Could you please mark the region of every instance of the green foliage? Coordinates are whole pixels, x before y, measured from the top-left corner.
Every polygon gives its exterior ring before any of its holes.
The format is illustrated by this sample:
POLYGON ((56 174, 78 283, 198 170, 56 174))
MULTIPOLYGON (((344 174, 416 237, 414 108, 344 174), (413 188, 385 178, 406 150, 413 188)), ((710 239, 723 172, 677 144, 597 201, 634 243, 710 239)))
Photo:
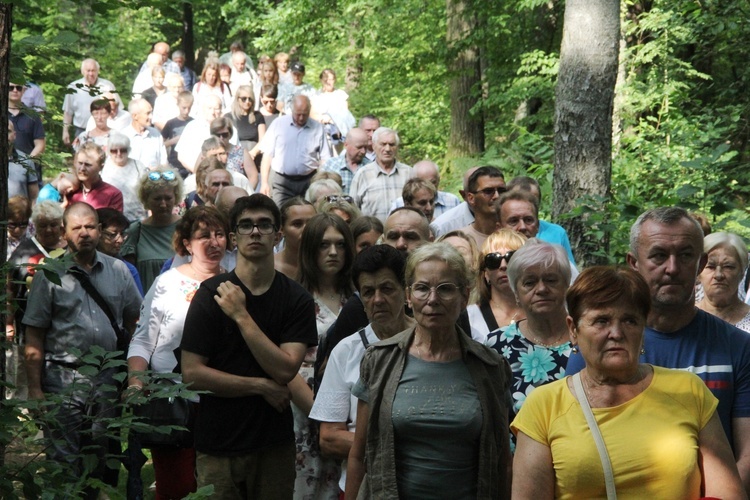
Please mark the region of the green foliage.
MULTIPOLYGON (((707 213, 715 226, 750 235, 744 203, 750 184, 747 162, 750 139, 750 105, 746 97, 750 88, 750 47, 738 42, 750 36, 747 6, 740 2, 651 1, 627 0, 623 3, 623 80, 617 91, 616 115, 621 132, 614 147, 611 197, 607 200, 582 200, 574 216, 586 216, 594 235, 611 234, 613 258, 621 261, 627 242, 626 233, 636 211, 651 206, 676 203, 707 213)), ((446 41, 446 7, 444 1, 289 0, 282 2, 228 0, 222 3, 193 0, 196 50, 225 52, 233 39, 241 39, 255 61, 261 55, 293 50, 307 64, 307 81, 317 86, 317 74, 326 67, 334 68, 342 87, 347 69, 360 68, 359 86, 350 92, 350 106, 355 116, 373 112, 401 133, 403 162, 411 163, 426 157, 442 163, 449 134, 450 108, 448 90, 450 53, 446 41)), ((504 169, 508 177, 522 173, 535 176, 542 182, 544 215, 548 217, 552 188, 555 83, 563 23, 564 1, 481 2, 465 0, 479 25, 451 50, 477 46, 482 62, 483 85, 473 90, 483 97, 474 111, 485 116, 486 153, 481 157, 458 159, 444 174, 444 188, 457 192, 464 169, 477 164, 495 164, 504 169)), ((169 40, 174 48, 180 48, 182 4, 160 0, 27 0, 15 3, 12 78, 18 79, 21 71, 42 85, 48 100, 47 123, 49 147, 44 159, 49 168, 64 168, 70 157, 59 144, 62 101, 67 83, 78 78, 81 58, 94 55, 102 64, 102 75, 123 90, 124 98, 153 41, 169 40)))
MULTIPOLYGON (((180 382, 167 389, 155 383, 156 378, 169 375, 157 374, 147 371, 142 374, 151 381, 140 392, 128 395, 123 401, 115 384, 99 386, 108 392, 98 391, 88 382, 106 372, 115 372, 114 379, 118 384, 124 382, 126 365, 121 352, 109 352, 95 346, 88 353, 72 352, 83 365, 77 370, 80 377, 58 394, 47 394, 44 401, 20 401, 12 399, 0 401, 0 445, 4 448, 12 444, 21 449, 32 450, 20 458, 6 461, 0 468, 0 498, 77 498, 89 487, 101 488, 113 498, 123 498, 121 494, 90 476, 99 463, 95 456, 82 450, 82 472, 77 472, 69 465, 46 459, 44 455, 53 442, 38 439, 39 428, 59 428, 59 409, 72 397, 91 408, 113 407, 114 411, 93 412, 85 416, 80 428, 66 429, 92 438, 97 435, 115 439, 126 445, 128 432, 170 432, 171 426, 155 427, 132 415, 132 405, 143 404, 156 398, 175 397, 178 393, 183 397, 194 397, 199 394, 180 382)), ((193 494, 190 498, 209 498, 214 489, 210 485, 193 494)), ((108 454, 105 458, 107 467, 118 468, 122 465, 117 457, 108 454)))

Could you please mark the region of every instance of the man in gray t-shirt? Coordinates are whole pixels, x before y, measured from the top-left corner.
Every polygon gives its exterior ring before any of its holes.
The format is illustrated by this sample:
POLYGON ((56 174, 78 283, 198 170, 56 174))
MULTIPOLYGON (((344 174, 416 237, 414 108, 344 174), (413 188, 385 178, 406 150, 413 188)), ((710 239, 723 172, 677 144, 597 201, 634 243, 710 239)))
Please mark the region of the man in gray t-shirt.
POLYGON ((86 473, 84 465, 86 454, 97 457, 91 476, 101 478, 104 471, 106 444, 106 417, 113 417, 116 397, 115 369, 104 369, 94 374, 82 368, 84 364, 77 353, 87 354, 95 346, 107 351, 116 351, 118 344, 117 334, 104 311, 84 288, 74 273, 84 275, 104 299, 120 328, 132 334, 139 314, 141 296, 125 263, 96 251, 100 235, 100 227, 96 211, 88 204, 81 202, 69 206, 64 213, 63 222, 68 247, 67 254, 72 254, 72 266, 59 276, 61 285, 53 283, 42 271, 34 274, 23 322, 26 327, 26 358, 30 400, 43 400, 53 394, 62 399, 55 410, 54 426, 42 420, 45 437, 50 440, 47 454, 50 459, 73 466, 71 472, 79 476, 86 473))

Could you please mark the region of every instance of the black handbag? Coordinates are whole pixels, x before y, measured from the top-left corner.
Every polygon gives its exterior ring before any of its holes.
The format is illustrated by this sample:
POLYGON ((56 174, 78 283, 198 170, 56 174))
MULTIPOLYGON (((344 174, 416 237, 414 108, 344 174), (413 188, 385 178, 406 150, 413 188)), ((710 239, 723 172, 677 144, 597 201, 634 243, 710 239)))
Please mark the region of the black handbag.
POLYGON ((134 406, 133 414, 143 423, 149 424, 155 428, 147 432, 137 432, 137 438, 143 448, 160 447, 171 447, 188 448, 193 447, 193 438, 192 431, 195 413, 195 403, 180 394, 182 390, 173 379, 160 377, 152 380, 149 400, 142 404, 134 406), (173 426, 167 430, 166 426, 173 426), (173 427, 182 427, 179 430, 173 427))

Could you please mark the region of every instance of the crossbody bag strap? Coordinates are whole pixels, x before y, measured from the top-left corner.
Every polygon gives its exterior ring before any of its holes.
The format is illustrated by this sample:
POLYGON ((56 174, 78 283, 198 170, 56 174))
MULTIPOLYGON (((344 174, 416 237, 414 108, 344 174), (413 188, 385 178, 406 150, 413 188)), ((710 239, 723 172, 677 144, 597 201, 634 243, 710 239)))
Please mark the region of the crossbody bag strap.
POLYGON ((590 406, 582 385, 580 372, 572 376, 573 384, 577 398, 585 416, 590 430, 595 442, 600 458, 604 472, 607 495, 608 500, 616 500, 617 497, 611 463, 606 446, 590 406))
POLYGON ((370 344, 366 336, 365 329, 362 329, 358 331, 358 333, 364 346, 365 350, 369 347, 370 344))
POLYGON ((124 350, 127 346, 129 340, 125 337, 124 332, 119 326, 116 321, 116 319, 109 305, 101 295, 93 284, 88 276, 81 271, 76 269, 70 269, 70 274, 79 281, 84 289, 98 305, 108 318, 117 338, 117 346, 118 350, 124 350))
POLYGON ((499 328, 499 325, 498 325, 491 308, 491 305, 487 302, 482 301, 479 305, 480 311, 488 327, 489 332, 493 332, 499 328))

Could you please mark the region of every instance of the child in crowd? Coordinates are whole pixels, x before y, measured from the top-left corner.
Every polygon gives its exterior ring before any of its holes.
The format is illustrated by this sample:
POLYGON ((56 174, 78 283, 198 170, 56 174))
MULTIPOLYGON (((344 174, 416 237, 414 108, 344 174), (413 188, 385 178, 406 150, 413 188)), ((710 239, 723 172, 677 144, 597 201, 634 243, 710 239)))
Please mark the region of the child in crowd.
POLYGON ((185 127, 193 118, 189 115, 194 102, 194 97, 192 93, 188 91, 181 91, 177 97, 177 103, 179 111, 178 116, 167 121, 161 133, 163 138, 165 147, 168 149, 168 160, 170 165, 178 170, 183 179, 187 177, 190 173, 182 165, 179 161, 174 147, 179 140, 185 127))
POLYGON ((78 190, 80 186, 79 181, 74 174, 67 172, 60 172, 53 180, 42 187, 37 198, 37 202, 48 200, 60 203, 66 208, 68 202, 67 195, 78 190))

